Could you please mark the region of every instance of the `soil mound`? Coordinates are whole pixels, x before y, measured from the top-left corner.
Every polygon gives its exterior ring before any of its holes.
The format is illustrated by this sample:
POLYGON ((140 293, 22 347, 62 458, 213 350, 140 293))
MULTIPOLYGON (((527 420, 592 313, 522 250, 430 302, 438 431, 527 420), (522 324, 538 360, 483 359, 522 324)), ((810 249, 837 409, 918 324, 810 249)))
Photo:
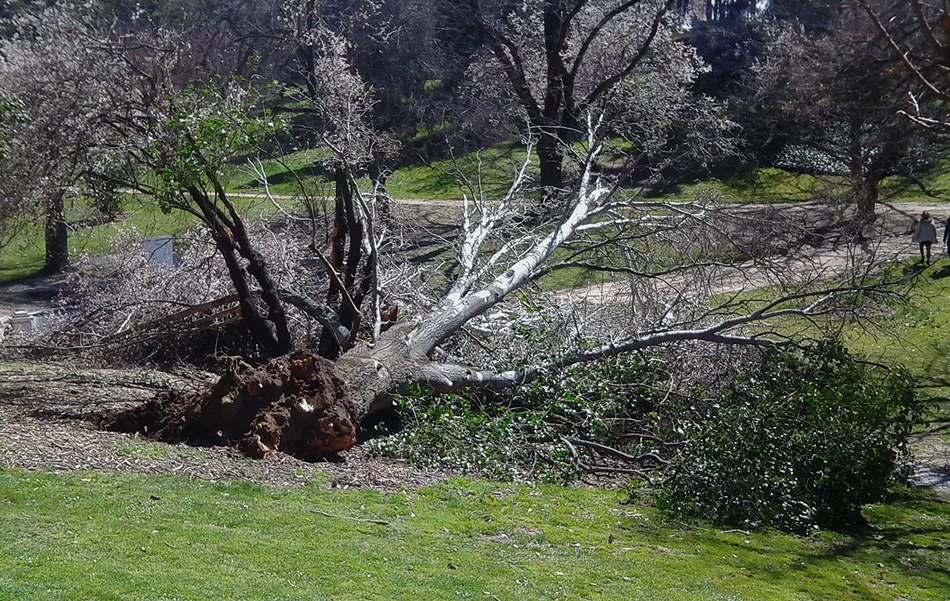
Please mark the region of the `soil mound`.
POLYGON ((231 359, 226 372, 215 384, 199 392, 167 392, 128 410, 103 412, 92 418, 95 423, 107 430, 139 433, 154 440, 203 446, 236 445, 247 455, 257 458, 279 451, 307 461, 314 461, 333 456, 357 443, 356 429, 345 383, 337 374, 332 362, 307 352, 298 352, 291 355, 277 358, 260 367, 253 367, 238 359, 231 359))

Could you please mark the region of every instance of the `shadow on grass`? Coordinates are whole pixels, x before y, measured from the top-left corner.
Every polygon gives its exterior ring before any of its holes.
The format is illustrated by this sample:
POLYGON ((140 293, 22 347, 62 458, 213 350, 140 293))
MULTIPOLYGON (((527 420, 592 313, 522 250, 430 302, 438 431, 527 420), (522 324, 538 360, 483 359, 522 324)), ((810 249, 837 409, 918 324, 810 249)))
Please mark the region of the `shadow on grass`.
MULTIPOLYGON (((299 167, 294 170, 284 170, 267 176, 268 185, 273 186, 277 186, 295 184, 301 181, 308 182, 315 179, 320 180, 332 181, 333 174, 322 164, 317 163, 307 166, 299 167)), ((237 181, 233 184, 236 190, 243 190, 254 189, 260 187, 260 183, 257 178, 252 178, 245 181, 237 181)))
POLYGON ((43 277, 43 266, 41 262, 38 264, 27 264, 8 267, 0 266, 0 285, 28 284, 43 277))
POLYGON ((931 274, 931 279, 937 280, 945 278, 950 276, 950 264, 944 265, 941 269, 931 274))
MULTIPOLYGON (((877 506, 867 512, 871 514, 870 524, 863 529, 844 533, 827 547, 811 555, 810 560, 817 563, 836 562, 844 559, 855 560, 867 566, 869 572, 876 568, 899 572, 923 581, 930 590, 948 590, 950 584, 950 501, 931 491, 916 489, 906 489, 891 496, 885 505, 877 506)), ((869 598, 880 598, 879 591, 869 591, 869 598)))

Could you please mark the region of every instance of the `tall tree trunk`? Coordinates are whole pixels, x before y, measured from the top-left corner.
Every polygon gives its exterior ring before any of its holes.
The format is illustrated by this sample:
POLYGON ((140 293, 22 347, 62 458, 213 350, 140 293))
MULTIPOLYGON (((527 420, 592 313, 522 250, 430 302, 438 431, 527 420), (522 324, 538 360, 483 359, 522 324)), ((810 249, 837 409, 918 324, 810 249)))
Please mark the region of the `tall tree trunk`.
POLYGON ((863 178, 852 181, 852 192, 857 209, 856 226, 856 235, 863 238, 863 227, 875 221, 877 217, 875 208, 879 195, 879 188, 877 178, 872 174, 865 174, 863 178))
POLYGON ((45 263, 43 272, 47 274, 60 273, 68 264, 69 257, 67 224, 65 218, 64 191, 58 191, 53 197, 48 200, 46 212, 45 235, 45 263))

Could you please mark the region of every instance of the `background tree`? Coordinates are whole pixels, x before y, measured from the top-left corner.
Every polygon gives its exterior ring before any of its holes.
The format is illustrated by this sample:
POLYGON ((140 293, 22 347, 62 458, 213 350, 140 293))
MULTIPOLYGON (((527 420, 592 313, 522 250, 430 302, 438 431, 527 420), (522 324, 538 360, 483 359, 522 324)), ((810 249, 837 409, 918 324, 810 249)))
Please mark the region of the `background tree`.
POLYGON ((480 94, 491 96, 495 90, 503 91, 518 110, 514 121, 527 122, 530 135, 537 136, 537 150, 540 166, 539 185, 550 193, 564 190, 563 162, 566 144, 582 135, 584 114, 590 109, 605 104, 620 84, 671 72, 696 70, 694 58, 685 46, 676 42, 676 19, 669 13, 674 1, 638 0, 609 1, 605 0, 534 0, 524 3, 473 0, 459 5, 459 10, 480 27, 486 50, 480 61, 472 67, 473 86, 480 94))
POLYGON ((28 213, 28 207, 24 207, 25 194, 19 191, 17 186, 12 186, 9 178, 3 177, 10 172, 5 164, 7 162, 11 139, 15 136, 17 128, 26 122, 27 118, 22 103, 16 98, 6 93, 0 93, 0 179, 0 186, 6 193, 4 202, 0 203, 0 233, 0 249, 16 235, 24 213, 28 213))
POLYGON ((63 269, 68 262, 68 227, 65 211, 67 198, 80 196, 84 178, 100 157, 95 150, 108 144, 109 133, 103 122, 103 116, 112 107, 116 64, 95 44, 102 26, 93 22, 92 14, 56 6, 35 13, 25 12, 13 23, 18 35, 0 41, 0 90, 22 103, 26 118, 13 127, 0 180, 3 184, 5 196, 20 199, 45 221, 45 240, 46 252, 44 272, 52 274, 63 269))
MULTIPOLYGON (((372 159, 361 166, 376 183, 380 192, 385 191, 385 180, 394 163, 415 161, 414 153, 426 150, 417 146, 399 156, 393 141, 405 142, 415 137, 416 133, 434 125, 444 125, 445 102, 451 97, 453 88, 468 60, 463 50, 467 41, 451 36, 448 15, 435 4, 413 0, 388 0, 370 3, 349 1, 319 2, 308 0, 287 0, 278 3, 279 27, 273 34, 280 38, 292 59, 285 63, 284 83, 301 85, 312 99, 316 93, 309 74, 315 71, 325 49, 320 41, 332 36, 343 41, 341 57, 373 93, 373 101, 362 117, 372 129, 385 135, 391 142, 372 151, 372 159)), ((303 127, 299 133, 305 140, 311 124, 299 114, 297 120, 303 127)))
POLYGON ((939 133, 947 133, 950 129, 944 106, 950 99, 950 80, 947 75, 950 64, 950 8, 945 4, 931 3, 920 0, 912 0, 908 3, 902 2, 859 0, 859 5, 863 8, 890 51, 899 68, 911 79, 913 86, 906 97, 907 105, 901 109, 901 113, 923 128, 939 133))
POLYGON ((850 195, 861 221, 873 219, 882 181, 893 176, 916 178, 935 164, 934 150, 930 141, 897 114, 905 99, 908 81, 895 72, 893 58, 873 35, 865 19, 858 11, 829 7, 821 21, 826 27, 825 31, 810 30, 796 21, 774 23, 765 56, 756 64, 748 84, 754 92, 746 114, 752 119, 746 122, 750 143, 770 162, 794 171, 823 175, 844 176, 850 185, 850 195))

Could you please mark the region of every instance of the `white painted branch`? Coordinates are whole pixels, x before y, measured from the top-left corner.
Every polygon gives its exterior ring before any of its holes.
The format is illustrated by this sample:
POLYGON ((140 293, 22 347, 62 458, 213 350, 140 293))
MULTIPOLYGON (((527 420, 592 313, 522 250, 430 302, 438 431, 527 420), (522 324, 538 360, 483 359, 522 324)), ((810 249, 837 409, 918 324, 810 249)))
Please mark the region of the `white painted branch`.
POLYGON ((373 215, 357 182, 352 170, 347 166, 346 171, 355 194, 362 218, 365 224, 363 231, 363 239, 361 243, 368 256, 366 260, 371 262, 373 267, 371 277, 371 308, 373 316, 372 337, 372 343, 378 342, 380 336, 382 323, 380 302, 381 295, 379 271, 378 250, 379 240, 377 239, 373 215))
MULTIPOLYGON (((457 257, 459 268, 459 274, 444 301, 444 305, 449 306, 459 303, 464 295, 468 293, 482 275, 494 265, 491 259, 487 264, 476 270, 476 265, 483 245, 500 221, 511 214, 510 203, 522 189, 531 160, 532 147, 529 143, 526 157, 516 175, 503 200, 491 207, 473 198, 476 205, 474 210, 469 210, 469 200, 467 195, 463 195, 463 239, 457 257), (481 215, 478 226, 472 227, 471 216, 477 212, 481 215)), ((502 255, 495 253, 493 259, 496 263, 502 255)))

